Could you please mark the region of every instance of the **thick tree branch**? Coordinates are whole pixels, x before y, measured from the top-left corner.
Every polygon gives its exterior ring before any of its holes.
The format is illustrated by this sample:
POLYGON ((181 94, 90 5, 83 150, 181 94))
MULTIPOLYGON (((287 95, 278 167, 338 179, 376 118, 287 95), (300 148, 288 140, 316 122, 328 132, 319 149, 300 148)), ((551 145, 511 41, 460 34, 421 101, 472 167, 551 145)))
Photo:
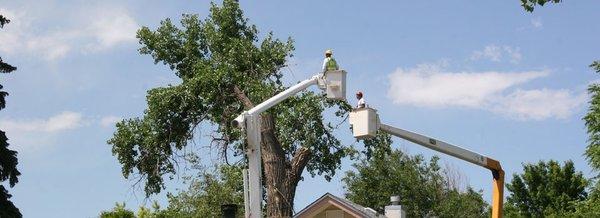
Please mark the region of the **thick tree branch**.
POLYGON ((291 161, 291 166, 290 177, 294 182, 298 182, 305 167, 308 163, 310 159, 312 153, 309 149, 305 147, 301 147, 296 152, 293 157, 291 161))
POLYGON ((236 85, 234 85, 232 89, 239 101, 240 100, 243 104, 245 109, 248 110, 254 107, 254 105, 244 92, 236 85))

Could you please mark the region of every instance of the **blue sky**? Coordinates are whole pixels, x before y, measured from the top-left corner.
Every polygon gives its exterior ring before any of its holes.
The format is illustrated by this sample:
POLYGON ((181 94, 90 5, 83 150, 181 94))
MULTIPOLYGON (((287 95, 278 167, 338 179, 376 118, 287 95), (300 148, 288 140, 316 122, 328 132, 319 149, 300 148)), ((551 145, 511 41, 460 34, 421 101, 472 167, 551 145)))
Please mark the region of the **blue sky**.
MULTIPOLYGON (((582 155, 586 144, 585 126, 581 119, 586 110, 588 97, 584 89, 598 77, 586 66, 598 59, 600 26, 597 1, 569 1, 536 9, 534 13, 526 13, 516 1, 381 1, 369 5, 361 1, 241 2, 246 15, 264 33, 271 30, 279 38, 293 37, 296 49, 285 78, 291 83, 307 78, 319 69, 324 49, 332 48, 339 64, 349 72, 349 93, 362 89, 369 105, 378 109, 383 122, 441 139, 500 160, 508 176, 521 171, 521 163, 552 159, 574 161, 577 168, 589 176, 594 174, 582 155)), ((28 1, 1 1, 0 13, 14 21, 0 31, 0 57, 19 68, 17 72, 2 76, 2 83, 10 93, 7 108, 0 113, 0 128, 7 132, 12 148, 19 151, 20 182, 11 191, 14 201, 26 217, 93 217, 123 200, 133 209, 148 202, 140 191, 131 187, 134 183, 121 177, 120 166, 105 141, 112 135, 115 120, 138 116, 145 110, 145 92, 151 88, 179 82, 172 72, 162 65, 154 65, 151 57, 139 55, 135 31, 141 26, 155 27, 166 17, 177 21, 183 13, 196 13, 206 17, 209 1, 106 1, 91 3, 87 1, 28 1)), ((344 171, 352 169, 348 159, 332 182, 309 177, 299 185, 296 197, 296 211, 326 192, 342 196, 344 191, 340 179, 344 171)), ((487 170, 441 155, 443 164, 460 171, 464 182, 483 191, 485 199, 490 200, 491 176, 487 170)), ((393 146, 415 154, 421 153, 428 157, 436 153, 396 138, 393 146)), ((339 136, 346 145, 354 142, 349 131, 339 131, 339 136)), ((202 150, 206 164, 219 160, 211 152, 202 150)), ((169 190, 184 187, 179 178, 169 183, 169 190)), ((165 205, 165 193, 151 197, 165 205)), ((207 141, 199 133, 197 150, 207 141)))

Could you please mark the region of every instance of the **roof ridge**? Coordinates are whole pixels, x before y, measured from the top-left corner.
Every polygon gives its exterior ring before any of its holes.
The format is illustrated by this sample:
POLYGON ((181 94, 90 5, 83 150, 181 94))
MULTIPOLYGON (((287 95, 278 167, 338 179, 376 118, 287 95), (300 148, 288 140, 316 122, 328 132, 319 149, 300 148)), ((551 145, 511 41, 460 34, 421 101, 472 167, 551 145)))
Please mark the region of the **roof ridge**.
POLYGON ((339 197, 328 192, 326 192, 326 193, 308 205, 303 209, 294 215, 294 217, 303 213, 310 208, 315 205, 319 202, 328 197, 342 204, 348 208, 352 209, 355 212, 359 213, 363 216, 368 218, 369 217, 378 217, 378 214, 372 214, 372 212, 367 210, 366 207, 363 206, 359 204, 353 202, 347 199, 340 197, 339 197))

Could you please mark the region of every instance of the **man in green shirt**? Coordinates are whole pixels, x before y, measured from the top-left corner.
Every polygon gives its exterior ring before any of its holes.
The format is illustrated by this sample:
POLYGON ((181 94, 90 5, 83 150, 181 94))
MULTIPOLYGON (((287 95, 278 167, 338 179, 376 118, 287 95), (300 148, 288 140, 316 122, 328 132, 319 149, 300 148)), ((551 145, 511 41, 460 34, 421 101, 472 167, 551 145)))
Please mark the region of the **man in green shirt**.
POLYGON ((324 72, 328 71, 339 70, 339 67, 336 61, 332 56, 332 49, 331 51, 330 49, 325 52, 325 58, 323 62, 322 71, 324 72))

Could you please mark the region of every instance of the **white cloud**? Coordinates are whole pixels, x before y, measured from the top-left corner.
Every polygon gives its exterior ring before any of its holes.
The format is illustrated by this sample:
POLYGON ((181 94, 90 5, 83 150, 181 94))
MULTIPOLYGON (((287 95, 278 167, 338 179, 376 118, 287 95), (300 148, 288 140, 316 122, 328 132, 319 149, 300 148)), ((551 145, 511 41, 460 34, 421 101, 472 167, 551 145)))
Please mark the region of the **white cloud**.
POLYGON ((389 76, 391 84, 388 94, 395 103, 431 107, 457 106, 472 107, 481 107, 488 101, 490 96, 494 96, 506 89, 527 81, 547 75, 546 71, 537 71, 514 73, 484 72, 461 72, 457 73, 445 72, 440 66, 433 64, 422 64, 414 68, 405 70, 400 68, 389 76))
POLYGON ((518 63, 522 59, 522 55, 519 47, 503 46, 499 46, 492 44, 484 47, 484 49, 480 51, 474 51, 469 59, 473 60, 477 60, 484 59, 489 60, 495 62, 501 62, 505 60, 505 59, 512 63, 518 63))
POLYGON ((502 51, 501 48, 495 45, 488 45, 481 51, 476 51, 472 53, 471 59, 474 60, 483 59, 487 59, 492 61, 499 62, 502 55, 502 51))
POLYGON ((489 71, 485 72, 447 72, 439 64, 422 64, 408 70, 400 68, 389 75, 390 85, 388 96, 396 104, 402 104, 433 108, 458 107, 487 110, 521 120, 540 120, 550 118, 564 119, 571 115, 581 105, 585 102, 585 94, 575 94, 568 90, 563 89, 559 90, 543 89, 523 90, 517 86, 550 74, 546 71, 506 72, 489 71))
POLYGON ((531 19, 531 25, 532 25, 534 29, 539 29, 543 27, 543 22, 542 24, 541 18, 538 17, 536 18, 531 19))
POLYGON ((72 46, 67 42, 69 37, 67 35, 53 34, 52 35, 31 37, 24 36, 23 45, 22 51, 27 52, 39 52, 38 55, 41 55, 42 58, 49 61, 56 60, 62 58, 67 55, 68 52, 72 50, 72 46))
POLYGON ((17 14, 11 11, 5 10, 7 9, 0 8, 0 14, 1 14, 13 21, 5 25, 0 33, 0 47, 0 51, 10 53, 14 52, 17 50, 20 40, 18 36, 22 34, 20 32, 22 28, 21 26, 28 25, 24 22, 14 22, 14 19, 22 16, 21 14, 17 14))
POLYGON ((522 54, 520 52, 520 48, 515 48, 508 46, 504 46, 504 51, 508 57, 510 62, 515 64, 519 62, 522 58, 522 54))
POLYGON ((537 120, 541 120, 549 118, 553 118, 566 119, 577 109, 586 102, 587 96, 585 93, 574 94, 572 91, 564 89, 554 90, 543 88, 544 89, 530 90, 523 90, 519 89, 504 97, 493 110, 500 113, 522 120, 526 120, 530 119, 537 120))
POLYGON ((6 119, 0 121, 0 128, 8 132, 14 132, 18 133, 23 132, 42 132, 51 133, 64 131, 77 128, 83 125, 82 115, 79 113, 69 111, 65 111, 61 113, 51 117, 47 119, 23 120, 16 120, 6 119))
POLYGON ((108 127, 123 119, 116 116, 107 116, 103 117, 99 120, 85 118, 81 113, 70 111, 64 111, 62 112, 47 118, 27 119, 16 119, 8 118, 0 119, 0 129, 6 132, 10 140, 10 144, 14 146, 20 152, 33 152, 54 145, 61 135, 63 133, 87 126, 92 125, 97 125, 103 127, 108 127))
POLYGON ((49 148, 54 145, 61 133, 79 128, 86 125, 84 120, 82 114, 70 111, 65 111, 45 119, 4 119, 0 120, 0 129, 6 132, 9 139, 9 142, 17 151, 29 153, 49 148))
POLYGON ((0 51, 6 53, 14 55, 19 54, 28 55, 50 61, 60 59, 73 52, 95 52, 108 49, 120 44, 135 41, 135 33, 139 25, 137 23, 126 10, 121 8, 93 7, 89 7, 65 11, 64 17, 72 17, 71 22, 53 23, 51 26, 44 22, 48 15, 40 14, 28 14, 27 10, 22 10, 17 13, 4 8, 0 8, 0 12, 8 17, 12 21, 5 26, 0 35, 0 51))
POLYGON ((122 120, 122 118, 121 117, 113 116, 104 116, 100 121, 100 125, 103 127, 107 127, 112 126, 118 122, 122 120))
POLYGON ((88 32, 96 39, 96 43, 89 44, 92 46, 99 46, 99 48, 109 48, 123 42, 134 42, 135 40, 136 32, 139 27, 136 21, 123 9, 105 9, 96 11, 96 16, 91 16, 99 18, 93 20, 89 27, 88 32))

